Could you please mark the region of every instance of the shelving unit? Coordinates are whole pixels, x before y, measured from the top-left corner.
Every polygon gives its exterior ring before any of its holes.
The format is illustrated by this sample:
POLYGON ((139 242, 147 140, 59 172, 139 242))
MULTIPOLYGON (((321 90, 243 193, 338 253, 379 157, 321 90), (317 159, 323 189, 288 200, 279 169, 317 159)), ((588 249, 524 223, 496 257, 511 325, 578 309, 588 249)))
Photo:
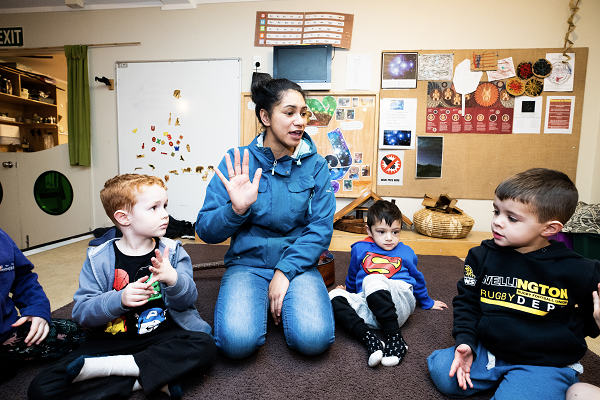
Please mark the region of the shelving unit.
POLYGON ((8 113, 8 117, 18 119, 22 122, 10 121, 0 119, 0 124, 19 126, 21 142, 29 142, 29 148, 25 149, 22 145, 12 146, 0 145, 0 152, 13 151, 15 146, 18 151, 37 151, 44 150, 44 135, 52 134, 54 145, 58 145, 59 141, 58 123, 34 123, 34 113, 43 119, 51 117, 58 122, 58 114, 56 102, 56 85, 42 81, 43 77, 37 78, 30 74, 4 66, 0 66, 0 76, 9 80, 12 85, 12 94, 0 93, 0 114, 8 113), (54 105, 47 102, 20 97, 21 89, 39 90, 49 94, 49 98, 53 99, 54 105))

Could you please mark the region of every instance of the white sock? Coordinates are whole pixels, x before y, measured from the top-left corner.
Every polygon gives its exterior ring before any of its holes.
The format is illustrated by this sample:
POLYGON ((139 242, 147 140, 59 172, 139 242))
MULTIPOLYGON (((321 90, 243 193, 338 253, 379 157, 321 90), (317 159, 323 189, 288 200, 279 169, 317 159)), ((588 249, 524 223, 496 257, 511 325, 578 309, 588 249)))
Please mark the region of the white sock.
POLYGON ((142 388, 142 387, 139 381, 137 380, 136 380, 132 389, 132 391, 134 391, 141 390, 142 388))
POLYGON ((138 377, 140 373, 139 368, 135 362, 133 355, 116 355, 118 356, 94 357, 86 358, 84 365, 77 376, 72 382, 115 375, 118 376, 133 376, 138 377))

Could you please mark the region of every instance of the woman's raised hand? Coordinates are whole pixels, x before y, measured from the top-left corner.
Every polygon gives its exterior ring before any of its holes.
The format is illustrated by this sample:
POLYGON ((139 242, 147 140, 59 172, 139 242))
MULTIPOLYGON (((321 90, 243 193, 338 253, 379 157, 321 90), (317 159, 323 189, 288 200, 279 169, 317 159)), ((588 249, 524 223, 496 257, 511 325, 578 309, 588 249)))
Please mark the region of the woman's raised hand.
POLYGON ((245 214, 250 207, 257 199, 258 190, 262 169, 258 168, 255 173, 252 183, 249 177, 249 154, 247 149, 244 150, 244 155, 243 160, 240 164, 240 155, 239 148, 234 148, 234 164, 233 167, 228 152, 225 157, 229 179, 225 178, 218 168, 214 170, 224 185, 230 197, 233 211, 239 215, 245 214))

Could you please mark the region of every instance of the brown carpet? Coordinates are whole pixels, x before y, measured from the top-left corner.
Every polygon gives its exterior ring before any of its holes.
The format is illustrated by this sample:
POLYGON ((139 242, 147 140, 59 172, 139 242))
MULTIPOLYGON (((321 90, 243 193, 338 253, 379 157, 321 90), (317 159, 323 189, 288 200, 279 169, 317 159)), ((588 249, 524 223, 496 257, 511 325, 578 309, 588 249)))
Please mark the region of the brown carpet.
MULTIPOLYGON (((446 399, 435 388, 429 377, 426 360, 433 350, 454 345, 451 335, 452 319, 452 309, 441 311, 429 311, 418 308, 403 327, 403 335, 410 347, 407 356, 401 366, 368 368, 365 347, 353 339, 343 330, 336 330, 336 340, 332 347, 322 355, 315 357, 305 357, 291 350, 286 346, 282 328, 276 326, 269 320, 266 344, 249 358, 239 361, 233 361, 220 357, 204 377, 196 376, 190 379, 186 387, 184 399, 346 399, 375 398, 446 399)), ((450 306, 453 297, 456 293, 456 283, 462 276, 462 261, 456 257, 440 256, 419 256, 419 268, 425 276, 431 297, 445 302, 450 306)), ((202 317, 212 325, 215 304, 223 269, 195 271, 194 276, 200 293, 196 304, 202 317)), ((21 368, 17 376, 0 387, 0 399, 25 399, 28 383, 47 363, 35 362, 21 368)), ((190 255, 194 264, 221 260, 228 246, 194 244, 188 244, 184 246, 190 255)), ((588 351, 582 362, 586 371, 581 377, 581 381, 600 385, 600 357, 588 351)), ((335 252, 336 281, 329 289, 344 282, 350 258, 350 252, 335 252)), ((54 318, 70 318, 72 303, 52 313, 54 318)), ((474 399, 489 399, 494 393, 488 392, 469 398, 474 399)), ((166 394, 156 393, 149 399, 167 399, 166 394)), ((129 399, 145 399, 144 395, 137 391, 129 399)))

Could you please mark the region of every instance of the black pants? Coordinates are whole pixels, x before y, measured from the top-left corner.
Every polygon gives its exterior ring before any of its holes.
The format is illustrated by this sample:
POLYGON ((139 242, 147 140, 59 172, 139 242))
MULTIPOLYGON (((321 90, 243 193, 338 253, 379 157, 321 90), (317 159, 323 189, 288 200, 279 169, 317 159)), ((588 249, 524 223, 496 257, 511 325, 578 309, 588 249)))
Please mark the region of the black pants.
MULTIPOLYGON (((380 325, 384 334, 393 334, 401 331, 398 323, 395 306, 389 291, 383 290, 378 290, 369 295, 366 299, 370 309, 380 325)), ((366 336, 367 331, 371 329, 350 305, 345 297, 341 296, 337 296, 332 299, 332 305, 336 322, 345 328, 354 337, 359 340, 366 336)))
POLYGON ((216 346, 212 337, 206 333, 194 332, 175 327, 162 332, 152 334, 121 338, 110 335, 89 335, 85 344, 62 359, 49 366, 33 379, 28 390, 28 399, 82 399, 86 400, 128 398, 137 379, 140 383, 146 395, 180 378, 187 373, 196 369, 200 372, 209 368, 216 358, 216 346), (81 355, 95 356, 100 355, 133 355, 140 370, 140 377, 114 376, 85 380, 70 384, 66 383, 65 379, 67 366, 81 355))

